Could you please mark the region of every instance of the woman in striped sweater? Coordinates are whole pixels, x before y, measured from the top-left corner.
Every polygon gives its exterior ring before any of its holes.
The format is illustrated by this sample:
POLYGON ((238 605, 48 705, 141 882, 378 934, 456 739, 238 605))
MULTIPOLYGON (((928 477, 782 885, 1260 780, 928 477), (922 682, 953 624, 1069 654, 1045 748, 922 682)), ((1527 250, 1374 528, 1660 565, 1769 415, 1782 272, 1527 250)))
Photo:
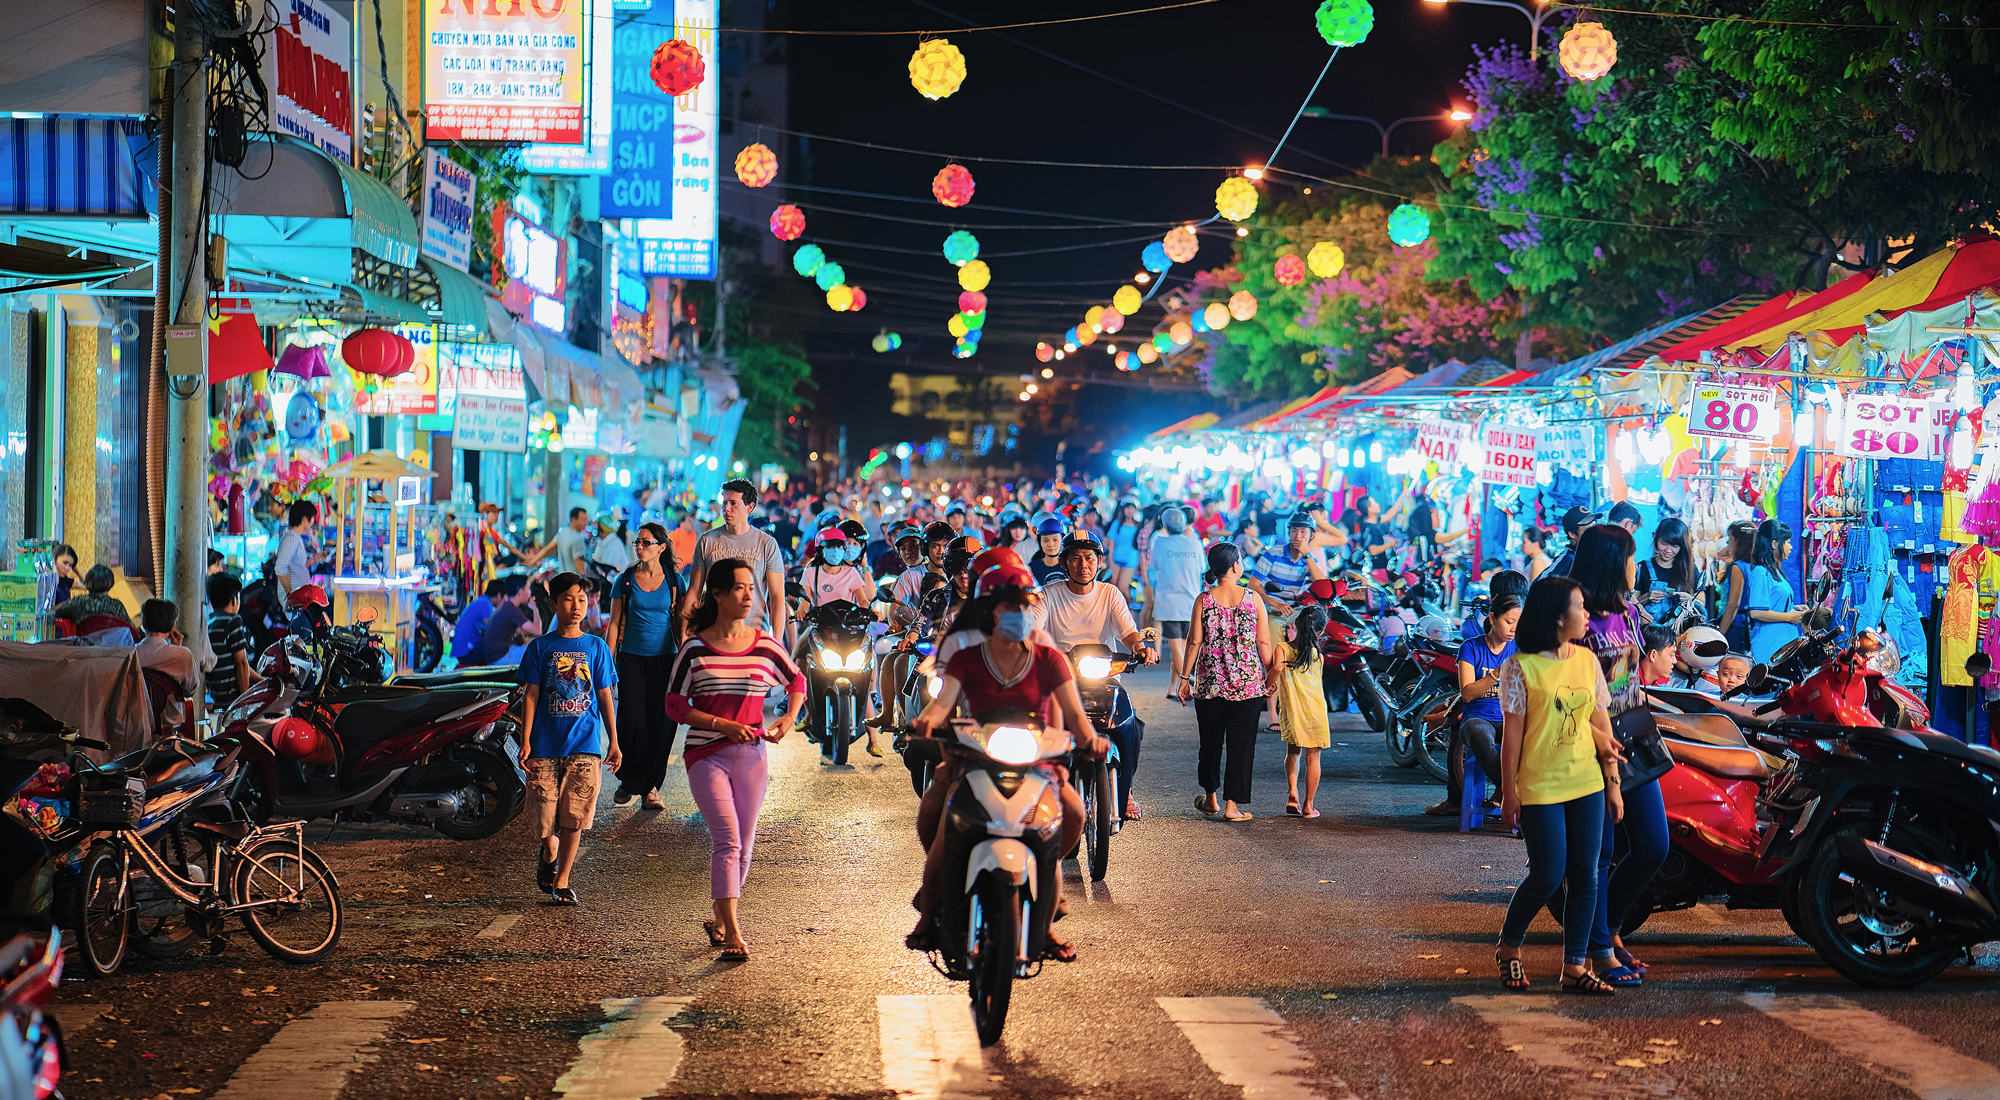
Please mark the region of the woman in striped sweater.
POLYGON ((746 561, 724 558, 708 568, 703 601, 690 619, 690 636, 683 645, 667 686, 666 709, 671 719, 688 727, 684 756, 692 793, 712 838, 711 881, 715 918, 703 924, 712 945, 723 948, 722 961, 746 961, 750 955, 738 922, 738 901, 750 866, 756 823, 769 779, 765 742, 777 743, 792 727, 806 695, 805 679, 781 641, 748 621, 757 603, 757 579, 746 561), (763 704, 772 686, 785 688, 787 711, 767 723, 763 704))

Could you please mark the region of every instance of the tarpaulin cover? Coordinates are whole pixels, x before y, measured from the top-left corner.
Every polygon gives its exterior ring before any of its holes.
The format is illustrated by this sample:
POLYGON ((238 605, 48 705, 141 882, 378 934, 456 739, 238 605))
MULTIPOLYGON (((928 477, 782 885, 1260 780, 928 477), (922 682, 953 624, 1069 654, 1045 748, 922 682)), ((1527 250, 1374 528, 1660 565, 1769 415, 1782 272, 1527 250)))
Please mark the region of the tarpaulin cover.
POLYGON ((1756 348, 1768 354, 1776 351, 1790 334, 1825 331, 1838 343, 1862 329, 1869 315, 1915 308, 1941 308, 1980 289, 2000 282, 2000 240, 1984 235, 1968 237, 1897 272, 1866 279, 1858 275, 1808 300, 1766 328, 1729 339, 1727 348, 1756 348))

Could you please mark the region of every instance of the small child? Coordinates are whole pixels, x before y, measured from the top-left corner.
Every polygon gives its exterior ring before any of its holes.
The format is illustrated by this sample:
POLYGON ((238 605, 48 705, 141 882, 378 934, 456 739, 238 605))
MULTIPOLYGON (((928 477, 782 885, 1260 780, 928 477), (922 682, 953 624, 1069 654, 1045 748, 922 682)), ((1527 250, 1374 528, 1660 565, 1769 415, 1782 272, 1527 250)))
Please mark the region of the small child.
POLYGON ((1308 605, 1300 609, 1276 649, 1276 662, 1269 678, 1269 691, 1278 706, 1282 738, 1286 745, 1287 814, 1311 819, 1320 816, 1314 804, 1321 774, 1321 751, 1331 745, 1327 705, 1322 685, 1323 664, 1318 642, 1328 620, 1324 608, 1308 605), (1305 764, 1303 781, 1299 775, 1302 756, 1305 764))
POLYGON ((235 575, 225 572, 212 572, 206 579, 206 591, 211 612, 208 624, 209 643, 216 658, 214 666, 204 674, 207 690, 217 712, 223 711, 253 682, 261 678, 249 662, 250 635, 240 615, 242 583, 235 575))
POLYGON ((527 692, 520 762, 528 777, 528 801, 538 815, 541 843, 536 884, 562 906, 579 903, 569 879, 583 832, 592 826, 601 783, 600 768, 616 769, 621 763, 611 687, 618 681, 613 654, 603 640, 581 630, 591 602, 585 578, 567 570, 550 579, 547 587, 556 619, 556 631, 533 638, 524 649, 518 675, 527 692))

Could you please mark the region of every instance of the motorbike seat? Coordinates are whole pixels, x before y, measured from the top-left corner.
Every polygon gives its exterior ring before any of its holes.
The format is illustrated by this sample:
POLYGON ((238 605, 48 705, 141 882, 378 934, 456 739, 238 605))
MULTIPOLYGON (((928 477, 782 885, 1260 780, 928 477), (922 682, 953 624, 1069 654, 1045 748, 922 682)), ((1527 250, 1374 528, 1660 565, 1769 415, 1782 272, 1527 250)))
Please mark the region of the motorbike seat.
POLYGON ((1725 747, 1682 740, 1664 736, 1661 741, 1668 749, 1675 761, 1722 778, 1761 782, 1770 778, 1771 773, 1762 755, 1754 749, 1725 747))
POLYGON ((196 766, 204 758, 221 754, 221 749, 210 748, 199 743, 176 738, 162 740, 152 747, 134 751, 105 766, 102 770, 109 772, 125 772, 139 774, 144 777, 149 788, 165 785, 196 766))
POLYGON ((500 682, 511 684, 517 680, 518 670, 515 666, 475 666, 458 668, 450 671, 402 675, 396 678, 395 684, 430 688, 471 683, 500 682))
POLYGON ((357 701, 346 704, 335 719, 334 730, 348 746, 377 742, 401 730, 426 723, 492 696, 490 691, 473 688, 458 688, 430 691, 399 698, 357 701))
POLYGON ((2000 753, 1988 747, 1967 744, 1947 735, 1921 732, 1913 733, 1928 750, 1973 764, 1988 774, 2000 773, 2000 753))

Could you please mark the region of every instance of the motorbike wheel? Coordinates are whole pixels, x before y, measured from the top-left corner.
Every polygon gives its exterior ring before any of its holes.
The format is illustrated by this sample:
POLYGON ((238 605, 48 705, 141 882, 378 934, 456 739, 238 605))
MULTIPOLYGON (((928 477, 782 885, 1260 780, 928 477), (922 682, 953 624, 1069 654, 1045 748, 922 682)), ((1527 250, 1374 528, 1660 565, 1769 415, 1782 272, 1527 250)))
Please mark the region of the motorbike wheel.
POLYGON ((438 819, 431 823, 441 834, 456 840, 478 840, 493 835, 519 814, 524 804, 524 784, 512 760, 504 760, 498 753, 474 749, 463 753, 461 757, 472 766, 474 773, 472 782, 458 791, 460 802, 458 811, 450 817, 438 819))
POLYGON ((1415 767, 1417 762, 1413 741, 1404 728, 1404 722, 1393 712, 1389 717, 1384 729, 1385 743, 1392 761, 1399 767, 1415 767))
POLYGON ((1088 786, 1092 793, 1092 806, 1087 806, 1086 826, 1088 846, 1089 877, 1091 881, 1100 882, 1106 877, 1115 803, 1113 772, 1107 764, 1096 767, 1096 777, 1088 786))
POLYGON ((1350 692, 1358 701, 1361 714, 1372 731, 1387 732, 1391 720, 1388 705, 1371 673, 1364 671, 1351 678, 1350 692))
POLYGON ((444 655, 444 643, 442 634, 436 622, 428 619, 419 619, 414 630, 412 667, 419 673, 428 673, 434 671, 444 655))
POLYGON ((836 766, 847 765, 851 742, 847 734, 847 726, 844 717, 852 711, 852 697, 844 694, 837 694, 827 698, 824 709, 826 713, 822 719, 822 750, 827 759, 836 766))
POLYGON ((1421 735, 1411 737, 1415 754, 1415 762, 1425 773, 1438 782, 1449 784, 1448 767, 1448 756, 1450 748, 1450 731, 1446 728, 1431 729, 1425 724, 1421 735))
POLYGON ((1000 1038, 1009 1005, 1019 944, 1020 892, 1010 883, 989 872, 978 885, 969 928, 969 986, 976 1029, 981 1046, 993 1046, 1000 1038))
MULTIPOLYGON (((134 913, 132 947, 149 958, 172 958, 185 953, 201 939, 186 910, 161 887, 160 894, 166 896, 162 904, 172 909, 170 913, 149 915, 143 911, 147 907, 145 899, 134 898, 134 913)), ((184 863, 177 857, 172 839, 163 835, 155 835, 156 850, 171 869, 184 878, 190 877, 190 869, 209 873, 215 865, 212 851, 205 845, 193 845, 200 849, 195 858, 184 863)))
POLYGON ((241 849, 233 874, 234 903, 251 907, 242 910, 242 922, 246 930, 269 955, 283 962, 310 963, 326 957, 337 946, 343 927, 342 908, 336 879, 317 854, 288 840, 273 837, 241 849))
POLYGON ((121 967, 129 945, 132 921, 128 884, 121 855, 112 845, 100 844, 92 847, 85 857, 76 888, 71 923, 76 932, 85 975, 94 977, 111 975, 121 967))
MULTIPOLYGON (((1844 876, 1834 839, 1843 834, 1873 835, 1874 826, 1856 821, 1826 835, 1800 875, 1798 914, 1804 937, 1833 969, 1857 984, 1885 988, 1905 988, 1928 982, 1948 967, 1960 952, 1956 946, 1928 943, 1919 937, 1921 923, 1890 907, 1894 895, 1844 876)), ((1926 830, 1900 822, 1892 828, 1889 846, 1931 860, 1954 863, 1951 846, 1926 830)))
POLYGON ((1802 920, 1800 909, 1799 885, 1805 875, 1795 873, 1786 877, 1779 885, 1780 912, 1789 928, 1810 946, 1816 946, 1808 935, 1802 920))

